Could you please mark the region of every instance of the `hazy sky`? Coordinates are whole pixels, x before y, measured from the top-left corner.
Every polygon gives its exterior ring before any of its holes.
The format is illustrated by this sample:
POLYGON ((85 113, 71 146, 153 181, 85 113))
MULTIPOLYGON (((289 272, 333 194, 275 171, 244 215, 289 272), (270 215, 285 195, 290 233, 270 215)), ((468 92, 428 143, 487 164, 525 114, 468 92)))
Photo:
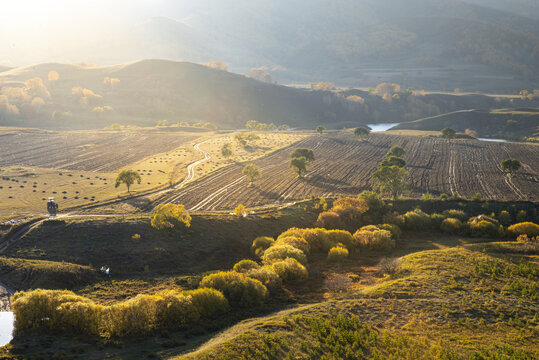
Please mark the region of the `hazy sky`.
POLYGON ((185 6, 190 2, 183 0, 176 1, 166 0, 11 0, 0 0, 1 7, 0 20, 0 64, 13 66, 18 65, 27 65, 39 61, 44 61, 43 54, 50 54, 50 61, 81 61, 86 59, 73 58, 74 51, 70 51, 66 48, 79 46, 87 42, 96 41, 120 34, 122 30, 154 16, 167 16, 176 19, 189 16, 189 10, 185 6), (65 59, 61 54, 59 48, 67 49, 65 59))

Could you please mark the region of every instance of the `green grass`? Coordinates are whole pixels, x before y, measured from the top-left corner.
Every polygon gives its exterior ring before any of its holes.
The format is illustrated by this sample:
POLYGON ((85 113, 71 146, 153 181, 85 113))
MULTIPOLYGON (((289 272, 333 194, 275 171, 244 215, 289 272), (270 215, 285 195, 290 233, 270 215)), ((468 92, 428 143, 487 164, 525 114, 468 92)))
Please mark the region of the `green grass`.
POLYGON ((5 284, 13 288, 20 290, 34 288, 61 289, 75 287, 85 284, 95 282, 98 278, 98 272, 89 267, 65 262, 59 262, 0 257, 0 277, 5 284))
POLYGON ((496 247, 488 243, 479 250, 477 245, 421 251, 403 257, 401 271, 393 277, 379 278, 377 284, 347 293, 347 299, 327 302, 251 322, 248 326, 238 325, 239 330, 233 328, 218 336, 220 340, 203 346, 201 351, 185 358, 193 359, 278 358, 310 359, 339 358, 355 358, 346 354, 364 354, 359 358, 460 359, 474 358, 487 359, 532 359, 539 356, 539 347, 535 341, 539 333, 539 318, 536 286, 539 280, 537 256, 515 260, 524 244, 510 243, 514 251, 510 257, 500 258, 497 252, 488 252, 496 247), (523 291, 514 283, 527 287, 528 291, 523 291))
POLYGON ((151 227, 149 216, 103 217, 81 217, 37 228, 9 248, 6 252, 7 256, 42 260, 63 261, 95 267, 110 266, 113 276, 125 276, 149 274, 159 274, 184 275, 232 267, 236 261, 250 256, 250 246, 253 239, 263 235, 275 236, 292 226, 309 226, 316 218, 316 214, 293 208, 267 214, 254 215, 243 218, 227 215, 193 215, 191 228, 181 228, 170 231, 159 231, 151 227), (133 239, 133 234, 139 234, 141 239, 133 239))

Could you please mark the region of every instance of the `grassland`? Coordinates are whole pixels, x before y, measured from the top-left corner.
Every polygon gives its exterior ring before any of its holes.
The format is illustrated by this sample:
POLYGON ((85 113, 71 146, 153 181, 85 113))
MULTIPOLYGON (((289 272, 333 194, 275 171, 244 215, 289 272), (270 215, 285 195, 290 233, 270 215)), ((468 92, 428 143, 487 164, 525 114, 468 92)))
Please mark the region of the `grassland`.
POLYGON ((470 245, 422 251, 402 257, 402 266, 398 274, 377 278, 374 284, 342 294, 338 294, 336 299, 316 305, 305 306, 239 324, 204 345, 196 352, 180 359, 283 358, 306 359, 323 358, 329 354, 336 358, 440 359, 497 358, 532 359, 539 355, 536 339, 538 335, 537 304, 537 292, 525 292, 522 288, 536 289, 538 279, 538 264, 537 251, 528 254, 521 243, 510 246, 493 242, 487 246, 470 245), (500 257, 498 246, 503 247, 507 255, 500 257))
MULTIPOLYGON (((539 350, 535 341, 539 333, 537 285, 539 278, 539 254, 537 246, 513 242, 492 242, 456 236, 419 232, 406 232, 393 252, 365 251, 351 254, 350 258, 340 263, 330 263, 322 256, 312 256, 309 281, 286 284, 282 293, 262 307, 233 312, 210 322, 174 332, 160 332, 146 338, 101 340, 28 331, 16 337, 3 351, 7 358, 38 356, 97 359, 105 357, 131 359, 143 357, 168 358, 180 355, 187 359, 284 358, 315 359, 330 355, 336 358, 355 358, 362 353, 363 358, 426 359, 467 359, 471 357, 529 359, 537 358, 539 350), (402 263, 397 272, 390 274, 381 272, 377 262, 384 256, 400 256, 402 263), (327 280, 336 275, 348 277, 350 281, 346 287, 336 291, 329 287, 327 280)), ((104 279, 74 287, 76 292, 106 305, 140 293, 152 293, 161 289, 190 289, 201 279, 196 272, 214 269, 215 259, 187 250, 182 258, 182 262, 198 261, 200 266, 189 275, 181 275, 181 269, 176 267, 171 275, 163 275, 161 270, 136 276, 134 272, 123 278, 113 271, 113 280, 104 279)), ((275 215, 233 220, 231 224, 206 217, 194 221, 192 230, 198 232, 210 226, 220 235, 239 226, 253 232, 234 243, 228 238, 212 238, 211 242, 235 248, 235 253, 221 253, 217 268, 229 268, 233 262, 247 256, 251 236, 281 232, 279 227, 272 228, 269 224, 301 224, 301 215, 305 224, 313 221, 304 210, 290 209, 271 219, 275 215)), ((108 221, 96 226, 100 220, 85 220, 103 236, 115 238, 127 229, 140 230, 131 220, 124 222, 122 231, 108 221)), ((55 252, 75 238, 60 236, 56 247, 50 242, 42 244, 55 252)), ((178 240, 186 250, 193 246, 183 236, 178 240)), ((86 230, 81 220, 72 222, 79 232, 86 230)), ((141 238, 147 242, 155 241, 155 233, 153 238, 141 238)), ((201 246, 212 249, 208 242, 202 242, 201 246)), ((132 253, 126 252, 126 258, 133 258, 132 253)), ((2 263, 15 263, 10 258, 2 263)), ((73 246, 89 241, 85 239, 73 246)), ((132 247, 141 246, 133 242, 132 247)))

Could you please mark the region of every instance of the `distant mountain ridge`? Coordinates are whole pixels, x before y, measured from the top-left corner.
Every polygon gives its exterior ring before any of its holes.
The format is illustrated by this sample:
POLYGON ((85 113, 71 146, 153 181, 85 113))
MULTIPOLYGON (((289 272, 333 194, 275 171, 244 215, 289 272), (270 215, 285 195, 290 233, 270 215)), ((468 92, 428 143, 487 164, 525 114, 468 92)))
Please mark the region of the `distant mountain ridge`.
MULTIPOLYGON (((97 40, 91 46, 92 51, 82 57, 87 61, 101 63, 124 62, 142 58, 160 58, 205 63, 211 59, 224 60, 236 72, 249 73, 250 69, 263 67, 280 83, 298 82, 305 83, 323 80, 332 81, 342 86, 359 87, 373 86, 384 81, 398 82, 401 86, 449 91, 459 88, 471 91, 512 92, 539 87, 539 13, 536 0, 461 0, 323 0, 270 1, 262 0, 231 0, 225 1, 203 0, 180 0, 175 3, 182 11, 172 12, 165 17, 154 17, 133 26, 123 33, 108 37, 102 44, 97 40)), ((78 46, 77 51, 85 51, 78 46)))

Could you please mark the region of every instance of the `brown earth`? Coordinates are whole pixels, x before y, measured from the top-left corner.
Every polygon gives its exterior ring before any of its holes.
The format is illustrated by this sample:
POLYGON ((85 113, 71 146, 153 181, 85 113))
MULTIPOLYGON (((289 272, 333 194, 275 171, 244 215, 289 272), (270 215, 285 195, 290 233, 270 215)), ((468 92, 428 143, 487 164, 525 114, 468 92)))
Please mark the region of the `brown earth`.
POLYGON ((347 134, 325 135, 313 136, 255 162, 261 169, 262 175, 251 188, 247 187, 248 181, 241 173, 244 164, 235 164, 167 197, 160 202, 182 203, 190 210, 210 210, 231 209, 241 203, 249 207, 290 202, 307 198, 311 195, 321 196, 356 195, 363 190, 371 188, 370 178, 377 166, 391 146, 398 145, 405 147, 409 174, 410 191, 408 196, 419 197, 428 192, 436 196, 442 193, 459 195, 470 198, 479 193, 482 197, 494 200, 518 200, 539 201, 539 147, 525 144, 484 142, 475 140, 454 140, 450 142, 436 137, 422 137, 373 134, 365 142, 347 134), (312 148, 316 158, 305 178, 299 178, 289 167, 289 152, 296 147, 312 148), (515 158, 521 161, 522 169, 514 178, 508 178, 499 167, 500 162, 507 158, 515 158))

